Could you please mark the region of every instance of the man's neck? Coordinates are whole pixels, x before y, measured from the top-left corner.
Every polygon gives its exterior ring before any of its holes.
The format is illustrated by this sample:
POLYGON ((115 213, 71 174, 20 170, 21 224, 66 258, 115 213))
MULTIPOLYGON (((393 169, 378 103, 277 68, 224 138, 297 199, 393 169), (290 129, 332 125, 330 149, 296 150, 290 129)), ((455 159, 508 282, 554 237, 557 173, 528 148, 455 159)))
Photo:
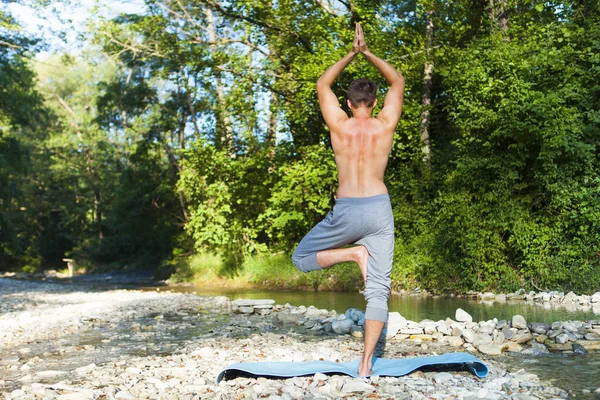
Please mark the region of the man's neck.
POLYGON ((362 107, 360 107, 352 110, 353 118, 358 119, 368 119, 372 118, 372 108, 362 107))

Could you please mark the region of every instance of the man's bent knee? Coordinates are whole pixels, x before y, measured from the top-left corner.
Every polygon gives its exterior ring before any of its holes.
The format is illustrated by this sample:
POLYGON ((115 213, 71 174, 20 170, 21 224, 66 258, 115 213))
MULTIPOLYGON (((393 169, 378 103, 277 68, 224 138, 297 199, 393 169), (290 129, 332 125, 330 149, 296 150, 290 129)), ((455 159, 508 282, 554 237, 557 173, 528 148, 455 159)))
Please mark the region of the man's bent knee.
POLYGON ((317 270, 321 269, 317 261, 316 256, 316 252, 305 256, 300 256, 297 251, 294 251, 292 258, 293 265, 301 272, 306 273, 317 270))

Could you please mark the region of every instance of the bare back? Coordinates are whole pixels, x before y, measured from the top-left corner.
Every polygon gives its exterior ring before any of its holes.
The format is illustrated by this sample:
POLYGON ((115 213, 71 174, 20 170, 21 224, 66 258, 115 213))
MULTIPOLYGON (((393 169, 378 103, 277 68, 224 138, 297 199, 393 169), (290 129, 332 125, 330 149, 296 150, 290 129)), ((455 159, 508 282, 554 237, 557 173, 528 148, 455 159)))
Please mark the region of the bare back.
POLYGON ((339 184, 337 194, 337 198, 352 197, 367 197, 388 193, 384 181, 384 174, 392 147, 394 133, 402 111, 404 88, 404 79, 390 64, 371 53, 360 39, 362 30, 357 23, 357 33, 353 50, 332 66, 318 79, 316 87, 322 114, 329 128, 337 167, 339 184), (375 119, 371 116, 376 100, 371 104, 359 104, 355 107, 348 101, 353 117, 349 118, 340 106, 337 98, 331 89, 332 83, 345 67, 353 60, 357 53, 355 47, 360 48, 361 54, 381 72, 389 83, 390 87, 384 99, 384 106, 375 119))
POLYGON ((377 118, 349 118, 339 123, 331 133, 331 139, 337 167, 339 184, 336 198, 353 197, 365 197, 388 193, 384 182, 384 175, 392 145, 394 132, 377 118))

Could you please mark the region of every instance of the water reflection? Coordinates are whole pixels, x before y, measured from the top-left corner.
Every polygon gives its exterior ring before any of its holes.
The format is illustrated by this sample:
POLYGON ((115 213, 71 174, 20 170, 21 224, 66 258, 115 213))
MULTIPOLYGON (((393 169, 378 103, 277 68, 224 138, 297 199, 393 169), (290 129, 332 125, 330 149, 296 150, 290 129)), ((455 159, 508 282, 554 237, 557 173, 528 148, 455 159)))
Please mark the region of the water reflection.
MULTIPOLYGON (((551 323, 555 321, 600 319, 600 305, 580 307, 571 304, 569 308, 559 304, 516 301, 499 302, 481 301, 461 298, 409 296, 391 295, 389 302, 389 311, 396 311, 409 320, 418 321, 425 319, 430 319, 435 321, 449 317, 454 318, 456 308, 462 308, 473 316, 474 321, 489 320, 495 318, 508 320, 517 314, 523 315, 528 322, 542 322, 551 323)), ((233 300, 239 298, 262 299, 267 298, 275 300, 277 304, 284 304, 289 303, 296 306, 303 305, 308 306, 312 305, 318 308, 342 312, 351 307, 365 309, 365 301, 361 293, 265 290, 220 288, 196 286, 169 287, 168 290, 180 292, 192 292, 200 295, 219 296, 226 296, 233 300)))

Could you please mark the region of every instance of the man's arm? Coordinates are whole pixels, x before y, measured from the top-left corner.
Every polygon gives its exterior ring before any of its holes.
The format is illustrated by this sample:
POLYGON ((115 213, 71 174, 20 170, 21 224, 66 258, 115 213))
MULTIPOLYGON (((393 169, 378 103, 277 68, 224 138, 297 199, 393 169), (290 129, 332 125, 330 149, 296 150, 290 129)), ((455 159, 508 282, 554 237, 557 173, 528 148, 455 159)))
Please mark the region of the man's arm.
POLYGON ((356 56, 359 52, 350 51, 347 55, 330 67, 319 79, 316 84, 319 101, 322 114, 327 124, 330 128, 334 128, 342 120, 348 119, 348 115, 342 109, 336 96, 331 89, 331 86, 337 77, 356 56))
POLYGON ((384 106, 377 116, 377 118, 395 127, 400 119, 402 109, 405 84, 403 76, 393 67, 388 63, 375 55, 368 50, 360 53, 362 53, 368 61, 372 63, 382 74, 390 84, 390 87, 384 99, 384 106))
POLYGON ((357 22, 355 29, 355 34, 351 50, 348 54, 332 66, 321 76, 317 82, 316 87, 319 99, 322 114, 328 126, 332 129, 341 121, 348 119, 347 115, 340 106, 337 98, 331 89, 331 86, 337 77, 356 56, 359 52, 361 29, 357 22))
POLYGON ((387 123, 395 127, 399 121, 402 109, 404 90, 405 85, 404 80, 401 74, 397 72, 395 68, 369 51, 364 37, 364 33, 359 23, 357 23, 357 32, 355 35, 358 39, 358 48, 362 55, 378 69, 390 84, 390 87, 384 101, 384 107, 379 113, 377 117, 387 123))

